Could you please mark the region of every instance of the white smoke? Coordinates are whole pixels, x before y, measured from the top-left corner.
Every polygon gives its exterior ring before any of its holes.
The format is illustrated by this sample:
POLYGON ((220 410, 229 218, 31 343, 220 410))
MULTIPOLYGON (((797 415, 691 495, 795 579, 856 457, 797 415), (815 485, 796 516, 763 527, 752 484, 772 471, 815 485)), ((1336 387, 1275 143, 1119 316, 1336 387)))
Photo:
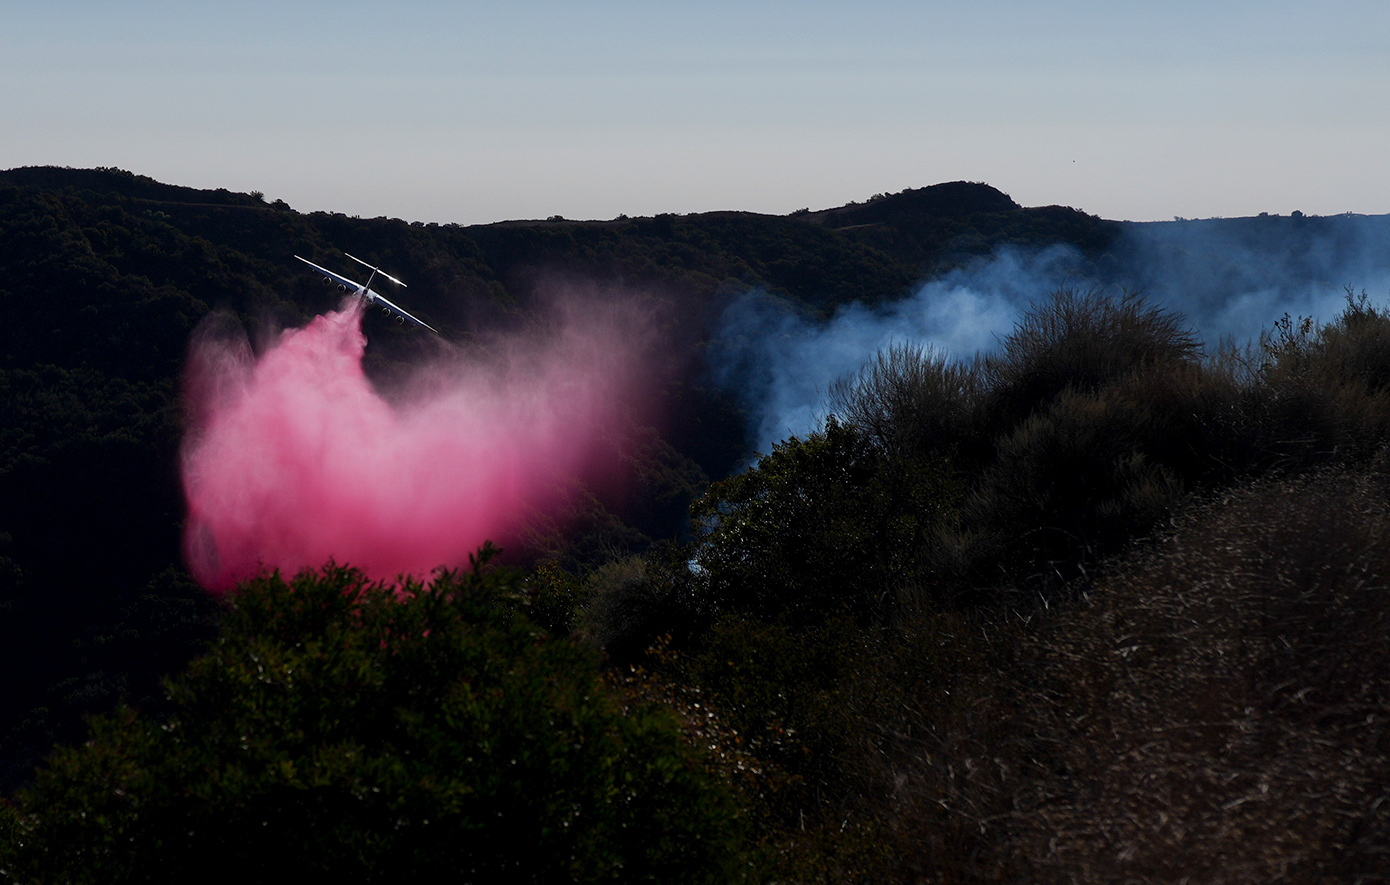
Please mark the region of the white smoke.
POLYGON ((1062 288, 1142 292, 1152 301, 1184 315, 1199 338, 1213 346, 1223 338, 1251 341, 1286 313, 1328 322, 1344 308, 1348 288, 1383 300, 1390 291, 1390 216, 1340 216, 1324 218, 1278 217, 1127 225, 1111 253, 1092 263, 1070 247, 1054 246, 1039 250, 1008 247, 924 283, 904 300, 870 306, 857 303, 842 306, 828 320, 812 317, 789 302, 756 289, 739 296, 724 310, 710 342, 709 365, 715 383, 738 394, 749 411, 749 445, 766 454, 777 441, 817 429, 825 419, 827 391, 835 379, 856 371, 880 349, 892 343, 927 344, 961 361, 993 350, 1029 305, 1062 288))
POLYGON ((1348 288, 1381 301, 1390 291, 1390 216, 1341 216, 1324 217, 1274 216, 1244 219, 1188 221, 1129 225, 1117 250, 1117 282, 1185 315, 1202 338, 1213 345, 1223 336, 1244 341, 1256 336, 1285 313, 1326 322, 1342 311, 1348 288))

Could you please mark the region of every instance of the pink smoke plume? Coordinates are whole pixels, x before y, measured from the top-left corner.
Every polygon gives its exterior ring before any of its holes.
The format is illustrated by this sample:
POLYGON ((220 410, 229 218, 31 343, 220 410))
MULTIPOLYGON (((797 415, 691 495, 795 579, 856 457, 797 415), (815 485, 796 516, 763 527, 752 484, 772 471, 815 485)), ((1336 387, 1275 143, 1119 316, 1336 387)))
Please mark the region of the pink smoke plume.
POLYGON ((615 469, 613 447, 600 444, 641 399, 636 371, 642 335, 615 310, 567 311, 554 328, 492 341, 485 357, 456 355, 418 370, 389 403, 364 375, 361 309, 356 302, 283 334, 273 346, 254 356, 244 334, 203 330, 191 346, 186 385, 192 423, 182 449, 182 474, 188 509, 184 548, 191 573, 206 588, 219 592, 267 567, 289 574, 333 560, 359 567, 373 577, 424 576, 438 566, 457 566, 486 540, 503 541, 530 517, 561 504, 576 480, 592 481, 615 469))

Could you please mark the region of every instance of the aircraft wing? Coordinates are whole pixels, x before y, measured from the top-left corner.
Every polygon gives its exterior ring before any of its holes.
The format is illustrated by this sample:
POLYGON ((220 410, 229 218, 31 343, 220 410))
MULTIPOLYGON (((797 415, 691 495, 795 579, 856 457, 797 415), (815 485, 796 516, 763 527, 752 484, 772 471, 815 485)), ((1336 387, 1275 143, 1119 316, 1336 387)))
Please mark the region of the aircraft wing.
POLYGON ((353 291, 361 291, 365 289, 363 285, 340 275, 332 271, 322 267, 299 256, 295 255, 297 259, 313 268, 320 273, 324 275, 332 281, 347 287, 353 291))
POLYGON ((395 312, 398 316, 408 320, 432 333, 439 334, 437 330, 412 315, 388 299, 372 290, 367 290, 368 297, 372 304, 379 303, 391 311, 395 312))

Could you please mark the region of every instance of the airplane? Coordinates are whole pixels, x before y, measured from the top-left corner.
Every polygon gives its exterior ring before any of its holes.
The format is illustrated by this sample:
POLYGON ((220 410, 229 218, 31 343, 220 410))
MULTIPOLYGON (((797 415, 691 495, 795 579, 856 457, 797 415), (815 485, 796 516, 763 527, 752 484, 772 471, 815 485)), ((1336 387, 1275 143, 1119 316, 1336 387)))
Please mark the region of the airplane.
POLYGON ((363 299, 368 307, 380 305, 384 314, 388 316, 395 315, 398 324, 403 324, 407 320, 435 334, 439 334, 437 330, 417 318, 369 287, 378 275, 402 287, 406 284, 376 267, 345 252, 345 256, 373 271, 366 284, 361 284, 339 275, 306 259, 297 255, 293 256, 325 276, 325 283, 336 283, 342 291, 351 291, 357 296, 363 299))

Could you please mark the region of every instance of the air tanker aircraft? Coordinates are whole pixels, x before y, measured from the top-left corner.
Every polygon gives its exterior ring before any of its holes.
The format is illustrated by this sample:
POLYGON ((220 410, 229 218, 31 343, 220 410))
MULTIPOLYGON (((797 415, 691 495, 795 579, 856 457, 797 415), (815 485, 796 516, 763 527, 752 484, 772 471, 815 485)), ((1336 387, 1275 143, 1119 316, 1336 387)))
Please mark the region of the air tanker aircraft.
POLYGON ((339 275, 297 255, 293 256, 313 268, 325 277, 325 282, 336 283, 342 291, 351 291, 358 297, 363 299, 367 307, 380 306, 383 313, 389 316, 394 315, 399 325, 407 320, 431 332, 439 334, 437 330, 420 320, 369 287, 378 275, 402 287, 407 286, 402 281, 361 260, 345 252, 345 256, 373 271, 366 284, 361 284, 339 275))

